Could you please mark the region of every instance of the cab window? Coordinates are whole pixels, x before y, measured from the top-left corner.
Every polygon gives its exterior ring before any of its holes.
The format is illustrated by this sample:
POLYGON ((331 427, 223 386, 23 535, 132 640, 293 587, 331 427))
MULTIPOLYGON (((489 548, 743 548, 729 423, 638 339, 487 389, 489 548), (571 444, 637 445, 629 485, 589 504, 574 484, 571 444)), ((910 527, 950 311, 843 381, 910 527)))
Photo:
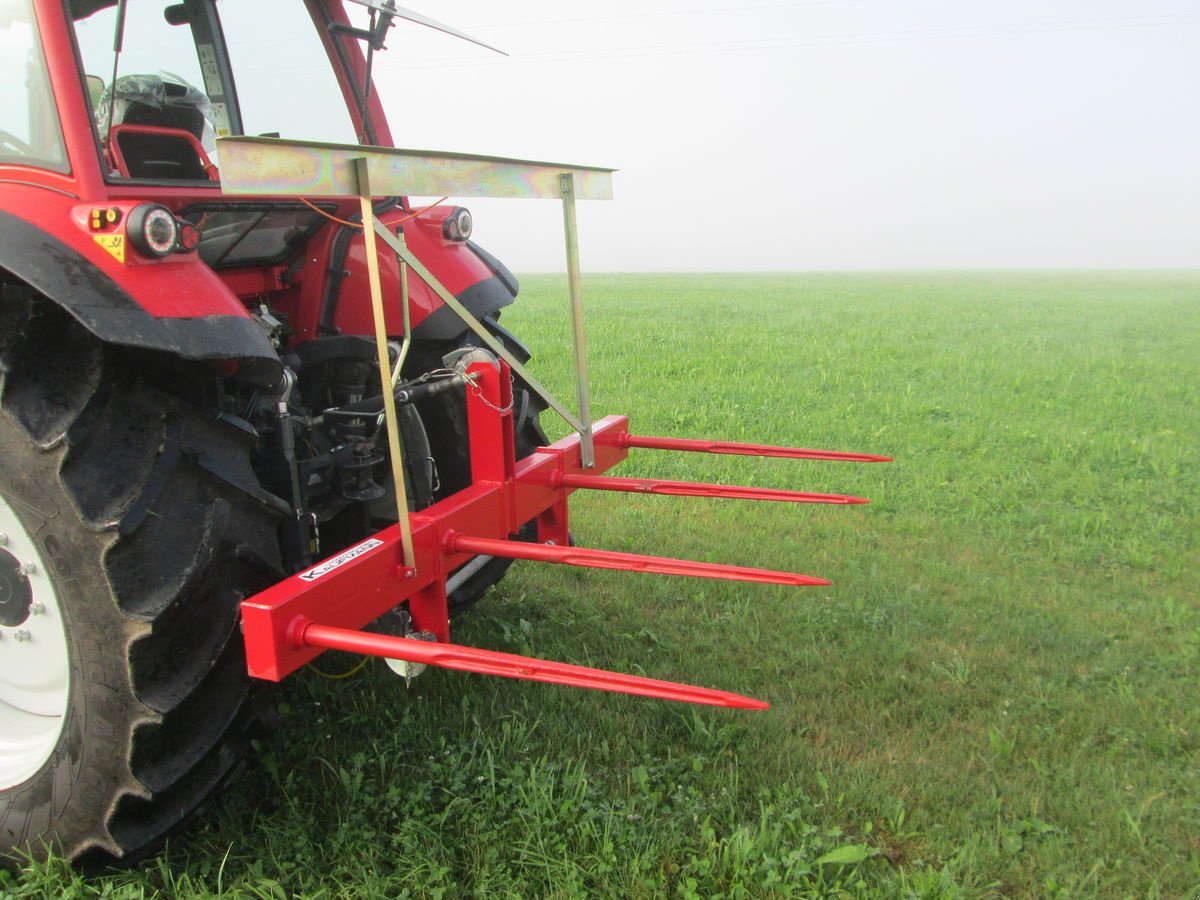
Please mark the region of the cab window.
POLYGON ((167 182, 214 183, 216 175, 214 116, 219 114, 204 91, 201 71, 190 27, 171 23, 161 2, 141 1, 127 3, 117 77, 113 82, 115 32, 117 20, 117 6, 82 3, 76 4, 75 35, 87 80, 93 119, 104 149, 105 165, 111 177, 167 182))
MULTIPOLYGON (((187 26, 170 25, 165 19, 163 3, 133 0, 127 4, 126 15, 117 79, 170 73, 174 79, 202 90, 203 82, 191 31, 187 26)), ((93 113, 98 114, 106 98, 112 94, 113 50, 116 22, 116 5, 109 5, 76 19, 74 24, 76 40, 93 99, 93 113)), ((107 123, 98 120, 97 124, 102 134, 107 131, 107 123)))
POLYGON ((356 144, 357 137, 340 88, 314 25, 304 6, 241 2, 219 4, 222 27, 237 87, 238 101, 246 134, 356 144))
POLYGON ((31 0, 0 0, 0 83, 5 86, 0 92, 0 163, 32 165, 64 173, 69 171, 61 129, 31 0))
MULTIPOLYGON (((92 98, 92 111, 111 177, 189 182, 217 179, 219 166, 215 137, 235 132, 216 60, 209 45, 198 46, 183 4, 167 4, 159 0, 128 0, 115 89, 112 80, 117 7, 114 0, 71 0, 76 40, 92 98), (209 51, 207 60, 197 49, 209 51)), ((302 5, 240 1, 220 4, 220 27, 238 88, 238 105, 243 133, 351 142, 356 138, 338 83, 308 13, 302 5)))

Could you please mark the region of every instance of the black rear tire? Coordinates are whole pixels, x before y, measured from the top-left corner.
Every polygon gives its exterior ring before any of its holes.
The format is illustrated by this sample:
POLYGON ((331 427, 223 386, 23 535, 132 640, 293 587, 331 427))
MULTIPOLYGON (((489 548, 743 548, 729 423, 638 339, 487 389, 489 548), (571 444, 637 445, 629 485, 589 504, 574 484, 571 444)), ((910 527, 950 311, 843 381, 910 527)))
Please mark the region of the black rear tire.
POLYGON ((0 407, 0 492, 37 546, 58 597, 69 660, 69 697, 58 742, 38 769, 24 780, 0 789, 0 862, 54 850, 87 869, 131 864, 152 851, 237 772, 249 741, 270 720, 269 699, 247 678, 237 603, 281 577, 277 533, 281 503, 260 490, 249 461, 254 437, 155 385, 54 307, 32 300, 15 339, 0 345, 4 373, 0 407))

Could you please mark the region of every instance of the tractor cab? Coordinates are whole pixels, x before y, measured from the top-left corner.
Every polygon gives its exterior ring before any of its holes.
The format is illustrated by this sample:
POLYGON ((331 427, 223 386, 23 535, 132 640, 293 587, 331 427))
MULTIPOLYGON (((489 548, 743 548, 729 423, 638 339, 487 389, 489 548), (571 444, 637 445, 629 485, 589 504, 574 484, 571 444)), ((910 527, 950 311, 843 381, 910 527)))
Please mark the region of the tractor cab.
MULTIPOLYGON (((379 0, 296 0, 290 3, 139 0, 0 0, 0 74, 27 89, 0 108, 0 181, 23 187, 0 197, 0 211, 34 210, 29 218, 101 269, 157 321, 168 317, 233 316, 263 324, 276 353, 322 337, 371 332, 364 249, 356 197, 243 196, 222 186, 217 138, 247 135, 391 147, 392 137, 371 73, 399 16, 464 37, 452 29, 379 0)), ((517 282, 502 264, 471 241, 472 216, 460 206, 411 207, 403 195, 377 199, 376 212, 393 228, 406 227, 409 246, 475 315, 493 317, 516 297, 517 282)), ((420 338, 451 342, 466 330, 425 285, 414 285, 411 326, 420 338)), ((386 289, 398 289, 399 270, 394 260, 385 260, 381 274, 386 289)), ((405 326, 398 314, 388 316, 389 334, 400 334, 405 326)), ((104 331, 103 337, 129 337, 128 326, 104 331)))
MULTIPOLYGON (((221 3, 205 0, 165 3, 160 0, 69 0, 70 33, 86 90, 86 127, 92 131, 102 179, 110 191, 131 190, 160 197, 182 226, 175 244, 224 274, 225 282, 246 301, 245 285, 278 278, 272 267, 288 264, 317 232, 350 209, 337 202, 307 205, 290 198, 274 202, 259 197, 245 204, 222 192, 215 138, 246 134, 300 137, 325 141, 377 143, 390 140, 381 107, 364 99, 374 94, 357 33, 376 15, 352 4, 353 19, 340 2, 307 4, 283 10, 256 3, 221 3)), ((285 302, 292 319, 302 318, 299 301, 285 302)), ((300 339, 314 335, 321 325, 307 322, 300 339)), ((325 330, 341 326, 326 321, 325 330)))
MULTIPOLYGON (((453 31, 377 0, 299 0, 265 3, 200 0, 0 0, 0 73, 16 90, 0 106, 0 290, 8 309, 51 308, 63 312, 103 345, 224 379, 223 408, 257 435, 255 478, 294 509, 281 541, 288 571, 359 537, 397 511, 370 506, 385 475, 376 432, 362 417, 322 413, 371 396, 369 372, 377 364, 360 197, 232 189, 222 181, 219 139, 243 136, 302 139, 354 146, 390 146, 391 136, 371 72, 399 15, 453 31)), ((529 354, 497 321, 520 287, 505 266, 472 241, 472 217, 463 207, 437 204, 414 208, 399 191, 373 199, 372 212, 417 255, 439 284, 524 360, 529 354)), ((426 281, 412 281, 405 310, 390 302, 384 328, 395 345, 407 337, 413 344, 395 378, 416 378, 442 367, 444 355, 473 342, 463 321, 426 281)), ((411 410, 415 505, 422 506, 465 486, 470 480, 459 401, 443 400, 421 414, 434 434, 430 450, 411 410)), ((536 419, 540 405, 522 393, 524 445, 545 442, 536 419)), ((377 273, 387 296, 400 296, 401 268, 395 256, 384 256, 377 273)))

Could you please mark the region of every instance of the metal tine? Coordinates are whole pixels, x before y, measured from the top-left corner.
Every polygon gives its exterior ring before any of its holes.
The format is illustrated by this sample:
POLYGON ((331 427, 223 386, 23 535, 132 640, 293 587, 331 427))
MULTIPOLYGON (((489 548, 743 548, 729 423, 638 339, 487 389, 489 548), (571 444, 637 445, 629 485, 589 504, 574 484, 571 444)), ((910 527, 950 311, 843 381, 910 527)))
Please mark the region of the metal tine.
POLYGON ((798 491, 702 483, 587 475, 564 473, 555 479, 557 485, 571 488, 665 495, 812 503, 848 505, 869 503, 868 499, 847 495, 804 492, 798 491))
POLYGON ((711 578, 715 579, 797 586, 821 586, 831 584, 827 580, 800 574, 585 548, 552 546, 525 542, 467 536, 451 531, 444 536, 444 546, 447 553, 461 552, 603 569, 711 578))
POLYGON ((402 660, 456 670, 616 692, 648 697, 721 707, 763 710, 770 708, 768 703, 734 693, 517 655, 446 643, 430 642, 321 625, 309 621, 294 631, 294 640, 302 646, 311 646, 402 660))
POLYGON ((730 442, 652 437, 626 434, 620 437, 620 447, 674 450, 723 454, 835 461, 871 462, 892 462, 892 457, 866 454, 730 442))

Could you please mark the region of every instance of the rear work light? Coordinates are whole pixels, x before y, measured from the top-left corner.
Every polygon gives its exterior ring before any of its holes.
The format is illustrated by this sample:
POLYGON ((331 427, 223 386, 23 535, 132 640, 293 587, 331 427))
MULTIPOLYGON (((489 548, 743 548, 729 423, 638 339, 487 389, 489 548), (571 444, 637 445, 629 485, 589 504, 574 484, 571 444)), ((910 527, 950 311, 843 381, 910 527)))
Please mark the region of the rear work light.
POLYGON ((443 221, 442 228, 445 239, 458 242, 469 240, 473 230, 473 219, 471 213, 463 207, 456 207, 443 221))
POLYGON ((156 258, 167 256, 178 248, 180 226, 173 214, 165 207, 155 204, 143 204, 134 208, 129 214, 127 229, 129 240, 137 251, 145 256, 156 258))

